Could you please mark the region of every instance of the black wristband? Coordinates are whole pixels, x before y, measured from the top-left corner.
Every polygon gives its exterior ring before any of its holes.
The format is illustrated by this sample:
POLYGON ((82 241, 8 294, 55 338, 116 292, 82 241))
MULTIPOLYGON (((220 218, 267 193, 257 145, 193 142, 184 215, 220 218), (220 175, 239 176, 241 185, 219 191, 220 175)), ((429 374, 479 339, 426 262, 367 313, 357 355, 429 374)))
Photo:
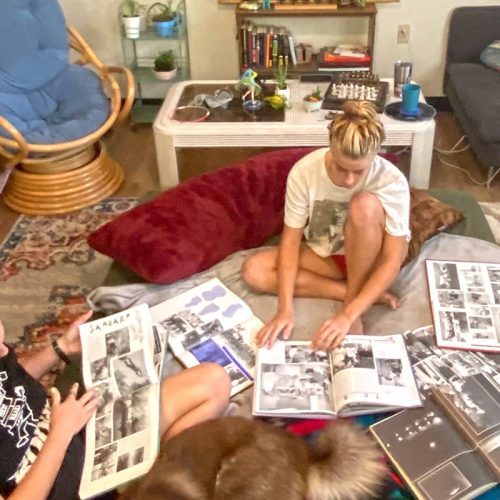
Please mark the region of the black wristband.
POLYGON ((57 342, 57 339, 53 339, 52 342, 52 346, 54 350, 57 355, 64 363, 68 365, 71 364, 71 360, 62 350, 59 346, 57 342))

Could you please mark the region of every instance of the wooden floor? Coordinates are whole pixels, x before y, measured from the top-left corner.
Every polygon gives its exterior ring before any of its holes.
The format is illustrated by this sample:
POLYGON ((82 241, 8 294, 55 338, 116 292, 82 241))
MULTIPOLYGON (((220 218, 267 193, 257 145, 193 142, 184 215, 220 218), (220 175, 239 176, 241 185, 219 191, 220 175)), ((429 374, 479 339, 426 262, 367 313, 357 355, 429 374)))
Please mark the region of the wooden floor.
MULTIPOLYGON (((105 138, 110 154, 121 164, 125 171, 125 180, 115 196, 140 196, 149 191, 158 189, 158 179, 152 129, 150 126, 140 126, 133 132, 128 125, 123 125, 115 130, 105 138)), ((272 148, 201 148, 179 150, 179 171, 182 180, 244 158, 252 154, 268 150, 272 148)), ((437 188, 451 188, 463 190, 470 193, 479 201, 500 201, 500 173, 489 189, 472 182, 464 172, 442 164, 434 151, 430 187, 437 188)), ((439 112, 437 116, 435 147, 448 151, 460 138, 462 134, 455 122, 452 114, 448 112, 439 112)), ((445 157, 446 161, 464 167, 474 179, 484 183, 487 170, 479 164, 470 150, 461 153, 445 157)), ((18 216, 0 201, 0 242, 4 239, 18 216)), ((407 175, 409 162, 409 152, 403 152, 400 156, 400 167, 407 175)), ((391 152, 397 152, 399 148, 392 148, 391 152)))

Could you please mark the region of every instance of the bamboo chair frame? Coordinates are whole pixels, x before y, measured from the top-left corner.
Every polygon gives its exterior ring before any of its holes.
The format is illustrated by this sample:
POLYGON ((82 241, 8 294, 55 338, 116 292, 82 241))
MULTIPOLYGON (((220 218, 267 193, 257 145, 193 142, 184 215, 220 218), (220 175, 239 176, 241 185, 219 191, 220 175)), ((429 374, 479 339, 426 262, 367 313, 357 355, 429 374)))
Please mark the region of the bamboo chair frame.
POLYGON ((3 159, 3 168, 12 168, 17 164, 24 161, 36 164, 36 162, 51 161, 54 155, 63 154, 75 149, 79 150, 92 145, 98 141, 115 123, 119 123, 127 117, 133 104, 135 96, 135 84, 133 75, 128 68, 120 66, 106 66, 100 60, 84 39, 74 27, 68 25, 67 29, 69 37, 69 46, 79 54, 79 58, 75 63, 81 65, 91 65, 99 76, 110 100, 110 114, 104 123, 96 130, 84 137, 75 140, 52 144, 34 144, 26 142, 21 133, 4 117, 0 116, 0 126, 7 131, 11 138, 0 137, 0 155, 3 159), (126 79, 126 95, 122 104, 120 87, 114 75, 120 74, 126 79), (31 154, 45 155, 41 158, 31 160, 27 157, 31 154))

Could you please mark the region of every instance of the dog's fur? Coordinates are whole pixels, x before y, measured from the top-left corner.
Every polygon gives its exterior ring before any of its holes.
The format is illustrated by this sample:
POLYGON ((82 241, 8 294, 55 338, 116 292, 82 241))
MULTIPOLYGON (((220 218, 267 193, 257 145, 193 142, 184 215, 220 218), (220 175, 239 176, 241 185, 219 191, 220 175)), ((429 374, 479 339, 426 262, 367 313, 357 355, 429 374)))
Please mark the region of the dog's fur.
POLYGON ((373 498, 383 481, 385 470, 378 448, 366 433, 351 422, 337 421, 330 424, 320 433, 313 446, 309 447, 303 439, 289 432, 265 422, 237 417, 226 417, 202 423, 181 433, 163 446, 156 462, 148 474, 141 480, 131 485, 119 499, 124 500, 138 499, 149 500, 163 499, 176 500, 346 500, 373 498))

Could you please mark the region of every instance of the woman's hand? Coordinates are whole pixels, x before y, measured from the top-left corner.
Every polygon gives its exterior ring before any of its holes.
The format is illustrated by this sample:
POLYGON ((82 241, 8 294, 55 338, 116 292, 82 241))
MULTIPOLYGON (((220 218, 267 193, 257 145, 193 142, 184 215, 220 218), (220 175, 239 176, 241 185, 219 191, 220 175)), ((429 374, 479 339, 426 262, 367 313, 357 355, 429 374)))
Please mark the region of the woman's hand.
POLYGON ((256 338, 257 345, 260 347, 268 346, 269 348, 273 346, 279 334, 283 340, 289 339, 294 326, 294 315, 292 311, 287 311, 285 312, 278 312, 270 322, 268 323, 257 333, 256 338))
POLYGON ((82 429, 95 412, 99 404, 99 400, 94 389, 88 391, 77 400, 78 383, 74 383, 65 399, 62 403, 59 391, 53 387, 50 392, 52 400, 51 430, 49 435, 70 441, 72 437, 82 429))
POLYGON ((313 336, 312 345, 315 350, 325 351, 334 349, 338 347, 349 331, 354 321, 344 312, 341 312, 325 322, 313 336))
POLYGON ((81 315, 72 323, 70 325, 66 331, 58 340, 58 344, 60 348, 65 354, 69 356, 81 353, 81 344, 79 332, 79 326, 84 323, 88 321, 92 315, 93 311, 90 310, 85 313, 81 315))

